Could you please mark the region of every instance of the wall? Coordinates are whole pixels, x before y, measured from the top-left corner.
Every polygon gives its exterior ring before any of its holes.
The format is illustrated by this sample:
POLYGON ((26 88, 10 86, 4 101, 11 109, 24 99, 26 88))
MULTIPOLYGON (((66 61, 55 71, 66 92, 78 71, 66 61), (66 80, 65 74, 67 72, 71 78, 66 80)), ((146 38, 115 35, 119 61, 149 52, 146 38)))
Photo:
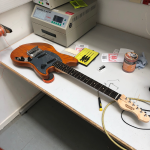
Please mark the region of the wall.
POLYGON ((150 6, 129 2, 129 0, 98 0, 99 9, 98 16, 98 23, 99 23, 115 28, 131 33, 136 35, 144 37, 150 39, 150 35, 146 32, 146 21, 145 14, 147 11, 147 23, 149 33, 150 31, 150 6))
POLYGON ((0 13, 2 13, 6 11, 10 10, 17 7, 29 2, 33 0, 1 0, 1 1, 0 5, 1 3, 0 8, 0 13))
MULTIPOLYGON (((19 109, 23 106, 35 96, 39 93, 39 90, 34 87, 24 80, 15 74, 8 70, 0 67, 0 130, 8 123, 19 114, 19 109)), ((13 33, 9 34, 6 38, 9 44, 12 44, 23 38, 33 32, 30 19, 30 16, 32 12, 34 6, 35 5, 31 2, 28 3, 23 5, 16 8, 0 14, 0 23, 1 23, 13 29, 13 33)), ((4 39, 1 36, 0 41, 0 51, 8 46, 4 39)))

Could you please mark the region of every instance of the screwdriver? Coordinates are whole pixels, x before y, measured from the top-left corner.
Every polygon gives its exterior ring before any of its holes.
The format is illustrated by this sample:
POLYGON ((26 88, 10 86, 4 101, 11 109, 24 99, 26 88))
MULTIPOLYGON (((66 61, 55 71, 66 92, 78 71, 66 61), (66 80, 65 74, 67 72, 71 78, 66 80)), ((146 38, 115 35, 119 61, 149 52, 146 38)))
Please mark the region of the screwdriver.
POLYGON ((86 62, 90 59, 93 54, 91 56, 87 57, 85 61, 83 62, 86 62))
POLYGON ((99 95, 99 90, 98 92, 98 99, 99 107, 99 111, 102 111, 103 110, 102 107, 101 99, 99 95))

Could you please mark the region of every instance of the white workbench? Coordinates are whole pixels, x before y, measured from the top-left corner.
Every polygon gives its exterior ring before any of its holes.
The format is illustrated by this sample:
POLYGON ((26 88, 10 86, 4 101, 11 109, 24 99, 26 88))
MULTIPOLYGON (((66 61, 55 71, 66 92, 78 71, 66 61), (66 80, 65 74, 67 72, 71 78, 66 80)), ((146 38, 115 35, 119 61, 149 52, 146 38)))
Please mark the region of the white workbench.
MULTIPOLYGON (((97 25, 97 26, 73 44, 69 47, 74 48, 76 44, 84 44, 89 45, 89 48, 96 51, 100 53, 100 55, 87 67, 80 65, 77 66, 76 69, 99 82, 107 86, 112 83, 110 87, 111 88, 119 93, 124 94, 128 97, 137 97, 145 99, 150 101, 150 94, 149 90, 150 84, 150 65, 147 65, 144 69, 140 70, 136 70, 132 73, 126 73, 122 71, 122 63, 101 63, 101 54, 104 53, 112 53, 116 49, 124 48, 133 49, 137 54, 141 54, 141 52, 145 52, 146 57, 149 63, 150 53, 150 41, 141 37, 140 37, 101 25, 97 25), (106 65, 106 69, 104 72, 100 73, 96 70, 102 65, 106 65)), ((60 74, 54 73, 55 79, 52 83, 48 84, 43 82, 31 69, 14 66, 10 58, 11 51, 23 44, 37 42, 42 42, 47 43, 53 45, 55 49, 59 52, 63 51, 65 48, 59 45, 47 40, 40 37, 34 34, 32 34, 12 45, 12 49, 9 48, 1 53, 1 60, 4 66, 8 68, 24 78, 26 80, 68 108, 101 130, 102 130, 102 121, 101 123, 102 112, 99 111, 98 104, 97 91, 91 88, 69 76, 64 74, 60 74)), ((139 130, 129 126, 124 123, 121 118, 121 110, 116 103, 110 106, 106 112, 105 121, 106 129, 111 133, 114 138, 123 143, 130 148, 134 148, 140 150, 146 150, 150 149, 150 144, 149 140, 150 136, 150 130, 139 130)), ((123 116, 126 121, 131 124, 137 127, 146 128, 150 128, 150 123, 144 123, 140 121, 131 113, 125 112, 123 116)), ((112 100, 102 95, 101 97, 102 101, 103 108, 112 100)), ((146 103, 137 102, 137 104, 144 109, 150 109, 149 105, 145 104, 146 103)), ((147 115, 150 115, 149 111, 147 115)))

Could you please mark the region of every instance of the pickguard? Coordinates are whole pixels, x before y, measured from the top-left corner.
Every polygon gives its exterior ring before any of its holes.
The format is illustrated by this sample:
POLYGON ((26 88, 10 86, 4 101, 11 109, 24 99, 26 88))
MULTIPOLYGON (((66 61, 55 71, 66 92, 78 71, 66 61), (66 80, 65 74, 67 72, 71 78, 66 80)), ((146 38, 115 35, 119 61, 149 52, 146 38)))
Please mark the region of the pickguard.
POLYGON ((51 67, 54 62, 58 61, 62 62, 61 58, 56 54, 52 52, 48 51, 44 50, 46 51, 44 51, 35 57, 33 58, 32 59, 30 62, 31 63, 43 74, 47 74, 46 73, 47 68, 51 67))

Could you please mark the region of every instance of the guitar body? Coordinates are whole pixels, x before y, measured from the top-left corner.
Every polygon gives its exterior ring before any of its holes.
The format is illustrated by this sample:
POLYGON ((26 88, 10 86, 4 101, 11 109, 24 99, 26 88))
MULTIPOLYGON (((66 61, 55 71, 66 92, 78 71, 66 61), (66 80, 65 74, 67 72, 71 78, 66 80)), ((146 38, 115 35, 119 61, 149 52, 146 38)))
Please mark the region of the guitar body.
POLYGON ((14 64, 18 66, 24 67, 28 67, 33 69, 39 77, 45 80, 48 80, 49 78, 49 74, 52 72, 58 72, 60 71, 56 70, 54 66, 52 66, 53 61, 48 64, 46 63, 48 62, 55 58, 55 57, 59 58, 59 62, 61 59, 61 62, 69 66, 77 66, 78 62, 79 61, 75 58, 64 54, 62 54, 56 51, 54 47, 48 44, 44 43, 32 43, 28 44, 22 45, 15 49, 11 54, 11 58, 14 64), (37 58, 38 55, 37 56, 33 58, 30 56, 29 56, 27 52, 28 52, 32 49, 36 47, 37 45, 39 49, 48 54, 46 55, 45 55, 40 52, 40 55, 43 57, 37 58), (33 60, 28 61, 27 58, 31 59, 33 60), (41 65, 43 65, 42 68, 41 70, 41 65), (44 65, 48 65, 46 66, 44 68, 44 65), (52 55, 53 57, 49 56, 52 55), (19 58, 21 59, 18 59, 19 58), (22 59, 24 60, 21 60, 22 59))

